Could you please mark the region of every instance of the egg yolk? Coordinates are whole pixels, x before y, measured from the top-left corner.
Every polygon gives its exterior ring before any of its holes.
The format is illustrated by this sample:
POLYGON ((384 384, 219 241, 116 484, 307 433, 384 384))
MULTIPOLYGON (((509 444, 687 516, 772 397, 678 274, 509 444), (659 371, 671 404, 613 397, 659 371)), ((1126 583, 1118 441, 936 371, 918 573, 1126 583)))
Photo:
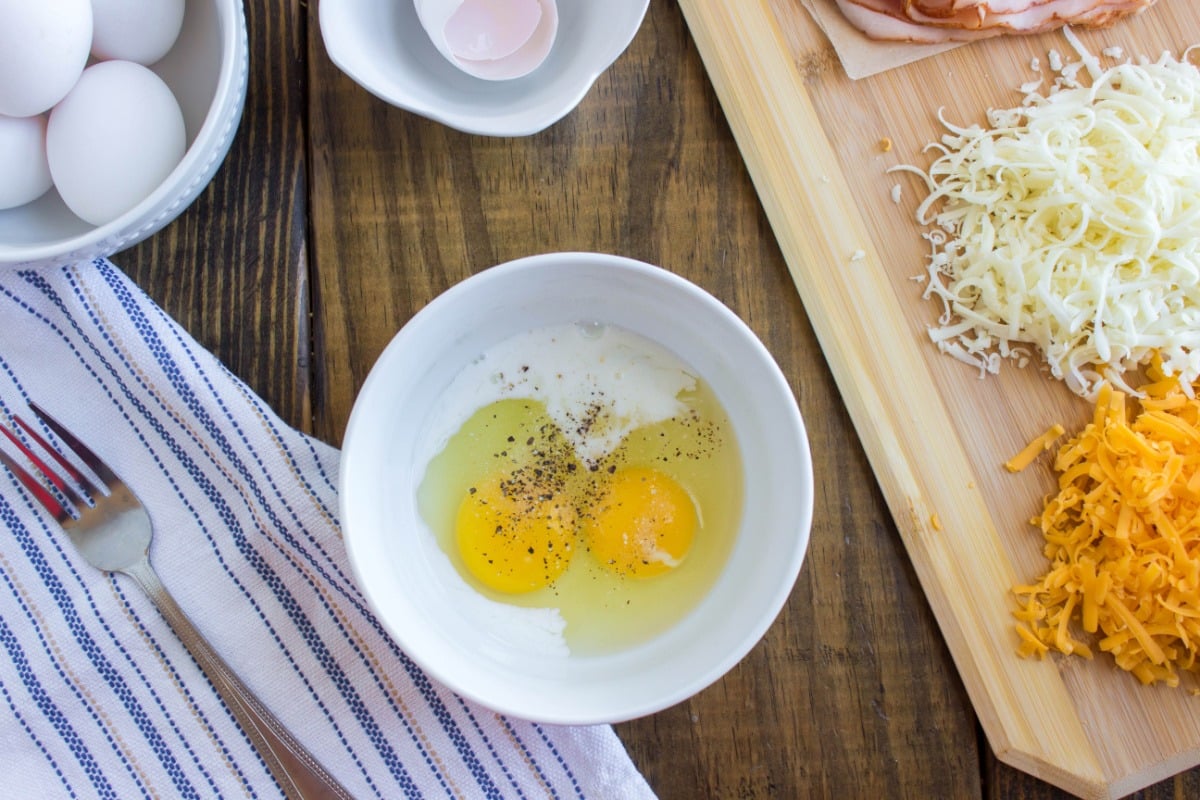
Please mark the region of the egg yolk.
POLYGON ((661 574, 678 566, 690 548, 698 525, 698 518, 693 499, 681 485, 660 471, 645 468, 628 468, 615 472, 584 523, 585 535, 591 552, 597 561, 620 575, 647 577, 661 574))
POLYGON ((573 553, 576 519, 573 506, 558 493, 548 493, 543 487, 525 482, 517 475, 497 475, 472 487, 460 505, 456 520, 455 534, 458 550, 468 571, 484 585, 497 591, 511 594, 524 593, 548 586, 566 570, 573 553))

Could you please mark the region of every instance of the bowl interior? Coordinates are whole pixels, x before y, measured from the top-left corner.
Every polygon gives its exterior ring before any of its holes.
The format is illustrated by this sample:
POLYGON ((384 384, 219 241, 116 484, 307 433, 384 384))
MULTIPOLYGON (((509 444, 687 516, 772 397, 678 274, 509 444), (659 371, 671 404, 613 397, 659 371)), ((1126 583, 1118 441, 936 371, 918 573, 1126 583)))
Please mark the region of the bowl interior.
POLYGON ((117 219, 103 226, 94 226, 78 218, 68 209, 54 187, 33 203, 0 211, 0 265, 32 263, 50 259, 81 259, 112 252, 105 247, 129 246, 149 235, 171 219, 163 213, 177 212, 199 192, 193 180, 208 171, 214 158, 223 156, 229 142, 220 129, 235 111, 238 117, 245 89, 244 75, 239 75, 239 60, 245 58, 244 21, 241 0, 190 0, 185 5, 185 16, 179 37, 167 56, 150 67, 170 86, 183 111, 188 147, 185 157, 153 195, 117 219), (192 194, 181 203, 177 202, 184 193, 192 194), (221 111, 227 119, 215 119, 221 111))
POLYGON ((625 259, 589 254, 556 254, 525 259, 487 270, 449 290, 411 320, 380 357, 357 398, 344 442, 341 482, 344 533, 355 574, 378 616, 407 654, 445 684, 495 710, 524 718, 563 724, 612 722, 647 714, 683 700, 719 678, 747 653, 775 618, 791 590, 807 547, 812 505, 811 463, 803 425, 791 390, 762 344, 736 316, 704 291, 663 270, 625 259), (726 568, 696 609, 657 638, 623 651, 601 655, 553 657, 498 636, 484 619, 462 612, 462 601, 444 579, 443 554, 418 520, 415 499, 421 465, 416 464, 423 424, 454 376, 491 344, 534 327, 582 321, 599 321, 623 327, 661 343, 697 371, 714 390, 733 423, 745 469, 744 517, 726 568))
POLYGON ((575 107, 599 75, 621 54, 635 35, 648 8, 648 0, 613 0, 601 4, 587 0, 558 0, 559 26, 556 41, 547 59, 531 74, 513 80, 489 81, 469 76, 450 63, 436 48, 419 21, 412 0, 320 0, 320 25, 326 48, 332 60, 355 81, 384 101, 467 132, 489 135, 523 135, 544 129, 575 107))

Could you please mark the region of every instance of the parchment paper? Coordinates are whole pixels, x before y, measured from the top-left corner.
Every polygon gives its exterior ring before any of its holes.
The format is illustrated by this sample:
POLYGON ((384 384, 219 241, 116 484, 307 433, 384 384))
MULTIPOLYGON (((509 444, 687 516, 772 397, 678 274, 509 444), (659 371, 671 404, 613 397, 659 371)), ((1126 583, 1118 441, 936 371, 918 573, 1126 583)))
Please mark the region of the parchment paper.
POLYGON ((952 43, 929 45, 871 40, 847 21, 833 0, 800 0, 830 40, 848 76, 853 79, 858 79, 899 67, 962 45, 964 43, 952 43))

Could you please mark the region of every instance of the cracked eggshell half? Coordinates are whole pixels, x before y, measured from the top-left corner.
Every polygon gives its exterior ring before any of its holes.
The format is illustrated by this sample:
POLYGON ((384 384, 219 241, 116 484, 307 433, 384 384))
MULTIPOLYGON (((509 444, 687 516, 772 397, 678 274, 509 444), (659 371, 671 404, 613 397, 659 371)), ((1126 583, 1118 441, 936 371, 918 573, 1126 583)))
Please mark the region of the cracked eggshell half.
POLYGON ((486 80, 507 80, 521 77, 535 70, 546 58, 554 44, 558 27, 557 0, 414 0, 417 14, 424 28, 439 51, 453 64, 468 74, 486 80))

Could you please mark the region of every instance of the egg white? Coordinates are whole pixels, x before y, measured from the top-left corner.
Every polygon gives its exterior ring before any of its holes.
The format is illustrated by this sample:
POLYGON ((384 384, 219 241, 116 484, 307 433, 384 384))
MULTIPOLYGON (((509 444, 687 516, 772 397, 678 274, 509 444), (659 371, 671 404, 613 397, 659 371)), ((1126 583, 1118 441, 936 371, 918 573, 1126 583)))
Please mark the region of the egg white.
POLYGON ((614 449, 632 430, 672 418, 687 410, 679 395, 695 388, 697 379, 675 355, 658 344, 622 328, 592 323, 542 327, 507 339, 480 355, 455 378, 444 394, 436 419, 430 421, 424 467, 473 413, 484 406, 503 399, 529 399, 543 402, 551 418, 570 440, 582 462, 594 464, 614 449), (585 427, 584 420, 595 420, 585 427))

